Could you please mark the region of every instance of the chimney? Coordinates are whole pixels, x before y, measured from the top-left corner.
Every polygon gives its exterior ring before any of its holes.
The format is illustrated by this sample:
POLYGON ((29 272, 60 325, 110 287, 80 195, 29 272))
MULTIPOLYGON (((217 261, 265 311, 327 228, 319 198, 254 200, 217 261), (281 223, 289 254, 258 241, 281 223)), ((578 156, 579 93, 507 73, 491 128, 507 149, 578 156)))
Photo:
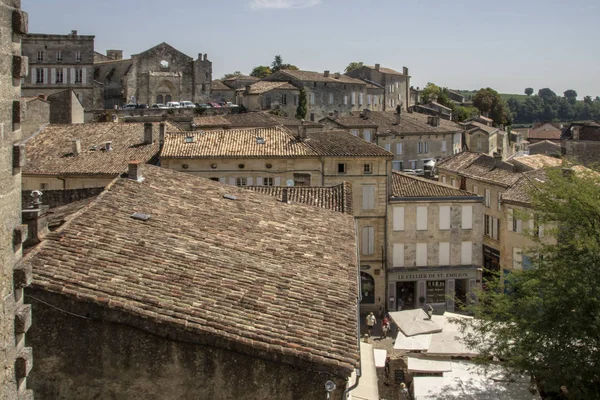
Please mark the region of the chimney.
POLYGON ((76 36, 78 35, 78 31, 76 30, 72 30, 71 33, 71 35, 76 36))
POLYGON ((72 152, 74 156, 79 156, 81 153, 82 146, 81 145, 81 141, 78 139, 74 139, 72 142, 72 152))
POLYGON ((324 73, 324 77, 329 77, 330 73, 330 72, 329 70, 325 70, 324 73))
POLYGON ((123 56, 123 50, 122 50, 111 49, 106 51, 107 55, 108 58, 114 60, 122 60, 123 56))
POLYGON ((333 119, 337 119, 339 118, 339 114, 338 110, 334 110, 333 113, 333 119))
POLYGON ((130 161, 128 165, 128 178, 139 182, 143 181, 142 170, 142 162, 138 160, 134 160, 136 161, 130 161))
POLYGON ((47 218, 49 206, 47 205, 42 205, 38 198, 42 196, 42 192, 35 190, 31 192, 33 202, 30 207, 22 210, 22 221, 24 225, 27 225, 27 237, 23 244, 26 248, 36 245, 41 242, 41 240, 48 232, 48 222, 47 218))
POLYGON ((375 70, 379 71, 380 69, 380 64, 375 64, 375 70))
POLYGON ((363 109, 363 117, 364 119, 368 119, 370 116, 370 110, 368 109, 363 109))
POLYGON ((408 75, 408 69, 407 67, 403 67, 403 75, 408 75))
POLYGON ((105 144, 105 148, 104 146, 105 151, 112 151, 112 141, 107 141, 105 144))
POLYGON ((298 138, 299 140, 303 140, 306 139, 307 136, 306 127, 304 124, 305 121, 303 120, 302 119, 300 125, 298 125, 298 138))
POLYGON ((334 78, 336 79, 340 79, 340 73, 338 72, 334 74, 334 78))
POLYGON ((202 59, 202 53, 198 53, 198 61, 201 61, 202 59))
POLYGON ((203 57, 203 61, 208 61, 207 56, 207 54, 204 54, 203 57))
POLYGON ((164 122, 160 122, 159 127, 159 145, 161 146, 164 144, 166 131, 166 125, 164 122))
POLYGON ((284 203, 288 203, 288 191, 287 187, 286 187, 282 189, 282 200, 280 200, 284 203))
POLYGON ((246 84, 245 89, 246 94, 249 94, 251 89, 251 85, 247 85, 246 84))
POLYGON ((148 122, 146 123, 144 123, 144 143, 147 144, 152 144, 153 140, 152 133, 153 127, 152 123, 148 122))
POLYGON ((400 125, 401 123, 401 114, 397 113, 394 114, 395 120, 394 125, 400 125))

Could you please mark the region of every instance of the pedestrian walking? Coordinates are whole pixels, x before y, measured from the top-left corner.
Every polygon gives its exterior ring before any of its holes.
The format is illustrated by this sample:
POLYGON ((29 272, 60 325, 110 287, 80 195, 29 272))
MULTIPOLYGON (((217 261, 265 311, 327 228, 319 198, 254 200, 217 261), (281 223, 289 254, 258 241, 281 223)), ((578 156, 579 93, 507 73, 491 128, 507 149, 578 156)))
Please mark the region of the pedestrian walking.
POLYGON ((399 398, 401 400, 410 400, 410 394, 404 382, 403 381, 400 385, 399 398))
POLYGON ((368 336, 371 337, 372 333, 373 326, 377 323, 376 318, 373 313, 374 312, 370 312, 367 316, 366 318, 366 322, 368 331, 368 336))
POLYGON ((382 334, 383 338, 387 338, 387 334, 390 328, 390 324, 389 320, 387 316, 384 316, 383 320, 382 321, 382 334))
POLYGON ((385 377, 384 384, 387 386, 389 386, 390 371, 390 362, 391 360, 389 356, 387 356, 385 362, 385 370, 384 368, 385 373, 385 377))

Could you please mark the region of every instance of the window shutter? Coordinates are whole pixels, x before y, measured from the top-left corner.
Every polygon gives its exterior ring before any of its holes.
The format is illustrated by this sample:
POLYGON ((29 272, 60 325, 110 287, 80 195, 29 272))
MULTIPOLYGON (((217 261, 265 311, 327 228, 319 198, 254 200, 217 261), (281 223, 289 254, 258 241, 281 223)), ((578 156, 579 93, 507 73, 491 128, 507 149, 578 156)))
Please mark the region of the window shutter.
POLYGON ((361 231, 362 236, 361 240, 362 248, 362 254, 369 255, 373 254, 374 250, 374 228, 370 226, 362 227, 362 233, 361 231))
POLYGON ((263 178, 261 177, 257 177, 256 184, 256 185, 261 186, 263 185, 263 178))
POLYGON ((48 68, 44 68, 43 71, 43 82, 44 84, 48 84, 48 68))
POLYGON ((404 244, 402 243, 394 243, 393 246, 393 266, 396 267, 403 267, 404 265, 404 244))
POLYGON ((428 224, 427 206, 418 206, 417 209, 417 230, 427 230, 428 224))
POLYGON ((375 198, 375 187, 370 185, 368 186, 364 186, 362 187, 363 203, 363 207, 361 207, 365 210, 371 210, 375 208, 374 205, 375 201, 374 196, 375 198))
POLYGON ((417 243, 416 246, 416 266, 427 266, 427 243, 417 243))
POLYGON ((518 233, 522 233, 522 220, 518 219, 517 219, 516 228, 517 228, 516 232, 518 233))
POLYGON ((450 229, 450 206, 440 206, 439 211, 439 229, 442 230, 446 230, 450 229))
POLYGON ((364 130, 363 134, 364 136, 364 140, 370 142, 371 142, 371 131, 369 130, 364 130))
POLYGON ((368 227, 369 233, 369 245, 368 250, 369 248, 369 253, 367 254, 374 254, 374 227, 368 227))
POLYGON ((70 81, 68 81, 72 84, 76 83, 75 82, 75 68, 70 68, 70 81))
POLYGON ((439 266, 446 266, 450 265, 450 243, 448 242, 440 242, 439 245, 439 266))
POLYGON ((478 187, 479 186, 475 185, 473 187, 473 193, 478 194, 478 187))
POLYGON ((220 183, 225 184, 226 184, 227 180, 225 177, 220 177, 219 180, 220 183))
POLYGON ((86 83, 87 68, 82 68, 82 80, 81 78, 82 82, 81 83, 85 85, 86 83))
POLYGON ((384 145, 385 150, 389 152, 391 152, 391 144, 388 143, 384 145))
POLYGON ((236 178, 232 177, 230 177, 229 180, 229 184, 235 186, 236 184, 236 178))
POLYGON ((396 146, 396 154, 401 155, 402 153, 402 143, 397 143, 396 146))
POLYGON ((463 241, 461 244, 461 265, 468 265, 472 264, 472 255, 473 251, 472 246, 472 242, 468 241, 463 241))
POLYGON ((446 152, 447 150, 447 144, 446 140, 443 140, 441 143, 441 150, 442 152, 446 152))
POLYGON ((491 199, 491 193, 490 189, 485 189, 485 205, 486 207, 490 207, 491 199))
POLYGON ((499 237, 499 219, 495 218, 492 218, 493 223, 493 227, 492 238, 494 239, 498 239, 499 237))
POLYGON ((510 208, 508 210, 508 227, 507 227, 509 231, 513 231, 513 210, 514 209, 510 208))
POLYGON ((37 75, 37 69, 34 67, 32 67, 31 70, 31 83, 34 84, 36 83, 37 75))
POLYGON ((281 178, 279 177, 275 177, 274 180, 274 186, 281 186, 281 178))
POLYGON ((51 68, 51 84, 55 84, 56 82, 56 68, 51 68))
POLYGON ((68 70, 67 68, 63 68, 63 78, 62 83, 65 84, 68 82, 68 70))
POLYGON ((396 231, 403 231, 404 229, 404 222, 405 208, 403 207, 394 207, 393 210, 393 230, 396 231))
POLYGON ((455 280, 453 279, 448 279, 446 285, 446 290, 447 288, 446 297, 446 302, 447 310, 452 312, 453 310, 454 312, 455 302, 455 280))
POLYGON ((252 186, 253 184, 253 179, 252 177, 248 177, 247 180, 247 184, 248 186, 252 186))
POLYGON ((534 230, 534 220, 532 216, 528 221, 528 228, 530 232, 530 234, 532 234, 534 230))
POLYGON ((462 219, 461 224, 462 229, 472 229, 472 221, 473 209, 471 205, 463 205, 462 208, 462 219))

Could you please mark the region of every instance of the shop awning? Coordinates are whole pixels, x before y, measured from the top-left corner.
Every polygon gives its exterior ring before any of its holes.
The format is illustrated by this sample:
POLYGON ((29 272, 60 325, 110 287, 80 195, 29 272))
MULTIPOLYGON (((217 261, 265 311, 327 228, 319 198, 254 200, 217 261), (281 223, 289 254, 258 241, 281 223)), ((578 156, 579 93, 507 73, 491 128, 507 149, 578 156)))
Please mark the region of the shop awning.
POLYGON ((394 343, 394 349, 404 350, 409 351, 425 351, 429 348, 431 340, 431 334, 427 334, 414 336, 410 337, 405 336, 402 332, 399 331, 394 343))
POLYGON ((407 368, 409 373, 440 373, 448 372, 452 371, 452 363, 448 360, 429 359, 422 357, 417 357, 411 356, 407 358, 407 368))
POLYGON ((432 320, 425 311, 419 308, 418 309, 390 312, 389 315, 405 336, 410 336, 433 333, 442 331, 442 327, 432 320))
POLYGON ((385 367, 385 360, 387 356, 387 351, 383 349, 373 349, 374 354, 375 366, 378 368, 385 367))
MULTIPOLYGON (((361 360, 361 375, 358 386, 350 392, 350 399, 359 400, 379 400, 378 383, 374 357, 373 346, 367 343, 361 342, 360 344, 361 360)), ((356 376, 355 372, 353 372, 350 379, 349 385, 355 384, 356 376)))

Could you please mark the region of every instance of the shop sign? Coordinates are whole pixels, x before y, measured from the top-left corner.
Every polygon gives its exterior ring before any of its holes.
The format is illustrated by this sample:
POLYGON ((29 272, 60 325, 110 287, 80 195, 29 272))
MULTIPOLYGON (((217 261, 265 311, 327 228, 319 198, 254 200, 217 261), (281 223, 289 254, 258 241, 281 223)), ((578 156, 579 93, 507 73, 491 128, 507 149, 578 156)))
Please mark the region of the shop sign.
POLYGON ((393 280, 394 278, 399 281, 414 280, 421 280, 444 279, 451 279, 472 278, 476 278, 476 269, 471 271, 442 271, 420 272, 416 271, 408 272, 404 272, 393 274, 389 277, 393 280))
POLYGON ((359 267, 361 268, 359 269, 364 270, 368 270, 372 267, 369 265, 363 265, 359 267))

